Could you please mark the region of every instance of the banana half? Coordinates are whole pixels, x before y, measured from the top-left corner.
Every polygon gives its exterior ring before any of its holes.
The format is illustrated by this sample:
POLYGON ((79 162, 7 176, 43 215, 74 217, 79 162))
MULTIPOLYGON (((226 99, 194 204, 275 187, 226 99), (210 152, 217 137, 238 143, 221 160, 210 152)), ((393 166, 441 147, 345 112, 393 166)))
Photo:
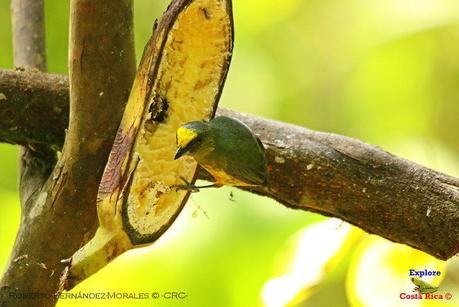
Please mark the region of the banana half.
POLYGON ((141 63, 135 78, 129 99, 99 187, 97 208, 100 225, 94 237, 72 256, 70 265, 63 276, 63 287, 68 290, 100 269, 126 250, 152 243, 166 231, 178 215, 189 196, 189 192, 170 188, 176 184, 181 184, 179 175, 194 183, 197 173, 197 164, 192 158, 174 159, 176 144, 175 133, 179 126, 193 120, 208 120, 213 118, 229 67, 233 45, 233 25, 231 0, 173 0, 157 25, 151 38, 145 48, 141 63))

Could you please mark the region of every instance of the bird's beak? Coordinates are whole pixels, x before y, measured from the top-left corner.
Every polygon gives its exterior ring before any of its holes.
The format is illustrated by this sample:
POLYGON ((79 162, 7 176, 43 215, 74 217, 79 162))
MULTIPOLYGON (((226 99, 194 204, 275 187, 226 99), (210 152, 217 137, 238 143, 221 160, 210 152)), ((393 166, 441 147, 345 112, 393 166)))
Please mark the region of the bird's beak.
POLYGON ((175 160, 179 158, 183 155, 189 150, 185 148, 178 147, 178 148, 175 154, 174 159, 175 160))

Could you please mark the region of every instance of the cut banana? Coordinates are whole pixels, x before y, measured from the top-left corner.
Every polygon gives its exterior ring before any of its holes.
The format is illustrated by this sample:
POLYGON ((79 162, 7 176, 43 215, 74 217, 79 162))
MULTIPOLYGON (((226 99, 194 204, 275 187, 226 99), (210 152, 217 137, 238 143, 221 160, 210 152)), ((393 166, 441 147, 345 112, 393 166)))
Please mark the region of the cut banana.
POLYGON ((195 120, 208 120, 214 115, 230 63, 233 44, 233 26, 231 0, 179 0, 173 1, 157 26, 152 37, 146 47, 99 189, 97 207, 100 226, 94 238, 73 255, 71 265, 66 275, 65 288, 69 289, 97 271, 126 250, 153 242, 163 234, 179 214, 189 195, 188 191, 176 190, 170 187, 181 183, 179 175, 193 183, 197 174, 197 164, 192 158, 174 159, 176 144, 175 131, 184 123, 195 120))

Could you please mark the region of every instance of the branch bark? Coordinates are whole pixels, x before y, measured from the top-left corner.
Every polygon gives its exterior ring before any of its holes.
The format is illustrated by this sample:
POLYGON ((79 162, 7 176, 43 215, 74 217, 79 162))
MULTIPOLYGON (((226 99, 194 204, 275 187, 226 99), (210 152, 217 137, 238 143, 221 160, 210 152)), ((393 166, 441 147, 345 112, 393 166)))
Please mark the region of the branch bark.
POLYGON ((69 88, 68 79, 61 76, 41 73, 37 71, 23 70, 14 71, 0 69, 0 141, 3 142, 33 147, 40 145, 49 145, 57 150, 61 150, 65 136, 65 130, 68 126, 69 108, 69 88))
MULTIPOLYGON (((45 36, 44 13, 44 0, 35 1, 31 0, 13 0, 11 4, 14 56, 14 64, 22 69, 28 69, 46 71, 47 67, 46 59, 45 36)), ((32 147, 27 146, 21 146, 19 152, 19 170, 20 176, 19 187, 21 206, 24 207, 33 193, 42 187, 46 179, 49 175, 56 161, 55 155, 47 145, 37 145, 32 147)))
MULTIPOLYGON (((70 114, 68 131, 59 161, 42 187, 34 191, 23 208, 21 224, 13 251, 0 285, 2 294, 0 300, 1 306, 32 306, 53 306, 57 299, 55 294, 59 286, 60 273, 65 267, 60 261, 71 256, 78 248, 92 237, 97 226, 97 216, 95 208, 97 188, 130 90, 135 71, 135 58, 134 54, 132 0, 71 0, 71 27, 69 57, 70 79, 70 114), (29 297, 33 300, 23 298, 26 293, 34 293, 29 297)), ((60 107, 53 103, 49 105, 55 113, 60 107)), ((0 96, 3 103, 9 92, 0 96)), ((50 117, 46 116, 39 119, 44 122, 50 117)), ((30 121, 32 117, 27 117, 22 120, 30 121)), ((68 86, 64 95, 68 98, 68 86)), ((69 110, 68 104, 61 110, 69 110)), ((26 116, 30 115, 26 112, 18 112, 26 116)), ((38 144, 47 142, 30 142, 38 144)), ((63 123, 59 121, 53 124, 63 123)), ((63 134, 61 130, 61 142, 63 134)), ((59 86, 53 88, 58 90, 59 86)))
POLYGON ((35 68, 41 71, 46 71, 47 69, 45 38, 44 9, 44 0, 12 0, 11 4, 11 8, 13 31, 14 60, 16 67, 35 68))
POLYGON ((296 126, 235 113, 231 111, 224 111, 223 114, 236 117, 250 126, 260 137, 267 148, 270 173, 268 187, 254 190, 254 192, 274 198, 288 207, 312 211, 327 216, 337 217, 359 227, 368 232, 376 234, 395 242, 406 244, 443 260, 450 258, 459 252, 459 179, 435 171, 388 153, 379 148, 351 138, 330 133, 318 132, 296 126))
MULTIPOLYGON (((238 118, 250 126, 260 137, 267 149, 270 173, 269 187, 251 191, 275 199, 288 207, 316 212, 328 216, 335 216, 356 225, 370 233, 374 233, 394 241, 406 244, 430 254, 440 259, 448 259, 459 252, 459 179, 435 171, 392 155, 378 148, 354 139, 329 133, 317 132, 297 126, 276 122, 219 108, 216 115, 226 115, 238 118)), ((50 88, 49 96, 59 102, 59 107, 64 115, 68 104, 67 77, 45 74, 32 77, 21 72, 10 72, 0 71, 0 91, 9 93, 2 104, 10 106, 17 99, 32 99, 37 88, 36 102, 54 118, 61 114, 54 114, 51 102, 40 86, 48 83, 52 79, 63 85, 58 94, 54 89, 50 88), (11 78, 12 74, 23 82, 8 82, 1 77, 11 78), (28 91, 22 88, 22 84, 29 84, 28 91)), ((60 140, 59 129, 46 130, 41 128, 37 134, 36 142, 45 144, 48 139, 60 140)), ((18 125, 22 123, 26 132, 28 123, 19 112, 13 121, 18 125)), ((9 137, 10 142, 27 139, 27 135, 9 137)), ((211 180, 208 174, 202 171, 199 178, 211 180)), ((4 135, 1 130, 8 130, 8 127, 0 127, 0 137, 4 135)))

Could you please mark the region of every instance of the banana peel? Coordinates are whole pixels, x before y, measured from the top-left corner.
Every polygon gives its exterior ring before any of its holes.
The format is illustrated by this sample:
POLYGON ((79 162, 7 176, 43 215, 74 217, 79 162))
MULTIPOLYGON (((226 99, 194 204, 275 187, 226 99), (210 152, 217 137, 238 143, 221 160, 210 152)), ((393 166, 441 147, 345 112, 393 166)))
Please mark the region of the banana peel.
POLYGON ((230 63, 233 45, 232 0, 173 0, 159 22, 155 26, 152 36, 145 49, 98 191, 97 207, 99 226, 94 237, 73 255, 63 277, 62 287, 68 290, 98 271, 119 255, 130 249, 150 244, 160 237, 174 221, 189 197, 189 191, 176 190, 170 186, 181 183, 180 175, 192 183, 196 180, 198 165, 192 158, 173 160, 176 144, 175 133, 179 126, 188 121, 211 119, 214 115, 230 63))

